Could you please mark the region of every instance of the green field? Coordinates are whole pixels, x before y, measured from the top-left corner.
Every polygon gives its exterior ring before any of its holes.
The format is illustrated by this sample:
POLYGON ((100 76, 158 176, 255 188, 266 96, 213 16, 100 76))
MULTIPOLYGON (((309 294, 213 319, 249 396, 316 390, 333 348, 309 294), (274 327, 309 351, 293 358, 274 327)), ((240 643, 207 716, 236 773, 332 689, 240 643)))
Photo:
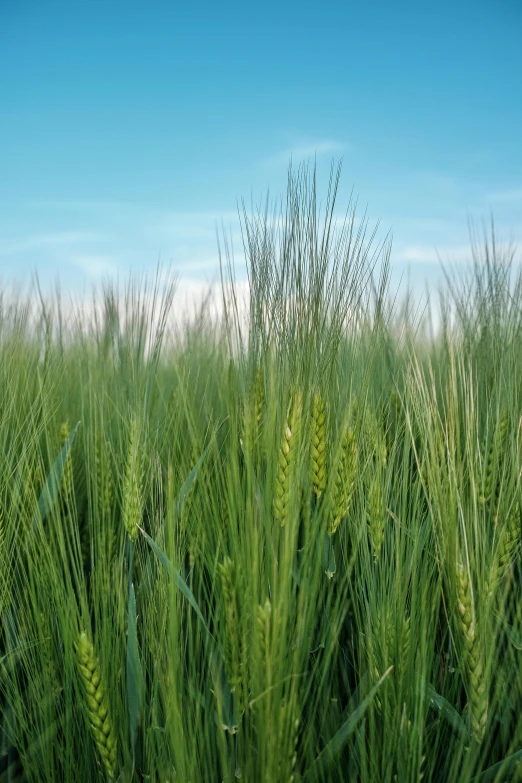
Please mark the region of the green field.
POLYGON ((520 265, 487 231, 464 275, 449 275, 438 300, 435 328, 410 299, 395 303, 389 284, 389 242, 377 245, 350 205, 345 224, 332 225, 336 182, 333 178, 325 215, 320 216, 312 177, 302 169, 289 179, 286 207, 278 223, 266 214, 242 219, 251 295, 245 320, 230 258, 222 256, 223 317, 213 321, 206 313, 175 331, 167 328, 176 280, 160 272, 153 281, 97 289, 98 318, 64 318, 60 300, 2 299, 0 305, 0 782, 154 781, 158 783, 344 781, 406 783, 522 780, 522 617, 520 556, 522 441, 522 274, 520 265))

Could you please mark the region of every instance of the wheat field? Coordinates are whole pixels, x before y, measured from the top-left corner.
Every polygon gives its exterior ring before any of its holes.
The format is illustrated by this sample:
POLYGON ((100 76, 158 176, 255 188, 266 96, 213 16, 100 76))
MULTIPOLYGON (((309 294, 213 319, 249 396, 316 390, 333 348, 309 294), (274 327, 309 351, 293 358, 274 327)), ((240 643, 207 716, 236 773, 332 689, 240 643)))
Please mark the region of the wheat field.
POLYGON ((522 780, 522 614, 520 556, 522 441, 522 273, 513 253, 496 244, 494 230, 471 250, 468 274, 448 276, 437 303, 440 324, 432 330, 426 315, 414 316, 411 300, 398 307, 389 292, 390 242, 377 246, 350 203, 344 226, 332 224, 338 177, 332 175, 325 216, 319 216, 314 175, 303 169, 289 177, 287 207, 279 222, 243 216, 249 283, 248 318, 244 318, 229 254, 221 259, 222 317, 201 317, 174 331, 168 324, 177 279, 159 272, 151 284, 129 282, 123 294, 108 284, 99 293, 99 315, 93 320, 61 318, 59 301, 0 300, 0 783, 104 781, 312 783, 322 781, 480 783, 522 780))

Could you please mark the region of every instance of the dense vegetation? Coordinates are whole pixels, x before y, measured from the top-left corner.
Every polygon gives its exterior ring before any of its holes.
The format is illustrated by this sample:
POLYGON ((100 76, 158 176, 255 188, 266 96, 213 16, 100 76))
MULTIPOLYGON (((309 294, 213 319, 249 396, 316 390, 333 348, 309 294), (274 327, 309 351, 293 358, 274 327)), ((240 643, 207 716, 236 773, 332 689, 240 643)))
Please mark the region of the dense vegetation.
POLYGON ((95 318, 63 319, 59 301, 1 300, 0 330, 0 781, 233 781, 421 781, 522 781, 522 619, 520 562, 522 435, 522 274, 511 253, 496 246, 494 233, 472 248, 474 261, 462 277, 449 276, 439 303, 439 326, 431 332, 426 318, 412 318, 412 300, 392 308, 388 285, 390 243, 376 247, 350 205, 344 226, 332 225, 337 179, 332 178, 325 218, 317 210, 314 178, 304 169, 290 175, 286 208, 279 222, 263 215, 242 218, 250 286, 248 320, 244 319, 229 255, 222 262, 223 317, 213 321, 206 312, 179 331, 168 330, 175 280, 159 273, 152 284, 128 285, 121 303, 116 287, 103 287, 95 318))

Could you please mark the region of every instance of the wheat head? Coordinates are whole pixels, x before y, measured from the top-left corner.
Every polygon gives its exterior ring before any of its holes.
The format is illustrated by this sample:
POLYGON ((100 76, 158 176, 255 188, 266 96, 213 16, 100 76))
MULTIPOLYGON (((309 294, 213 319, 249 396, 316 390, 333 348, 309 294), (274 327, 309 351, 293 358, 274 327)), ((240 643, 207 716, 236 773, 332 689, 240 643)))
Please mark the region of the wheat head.
POLYGON ((458 563, 456 576, 457 588, 457 602, 461 631, 464 639, 465 663, 467 678, 467 688, 470 707, 471 725, 473 734, 479 742, 483 739, 487 723, 488 709, 488 695, 486 687, 483 658, 476 627, 476 618, 469 571, 462 563, 458 563))
POLYGON ((109 777, 114 777, 117 753, 117 744, 116 737, 110 716, 105 687, 99 662, 95 655, 93 645, 89 640, 86 633, 82 632, 75 646, 78 665, 83 688, 85 709, 91 732, 106 770, 109 777))

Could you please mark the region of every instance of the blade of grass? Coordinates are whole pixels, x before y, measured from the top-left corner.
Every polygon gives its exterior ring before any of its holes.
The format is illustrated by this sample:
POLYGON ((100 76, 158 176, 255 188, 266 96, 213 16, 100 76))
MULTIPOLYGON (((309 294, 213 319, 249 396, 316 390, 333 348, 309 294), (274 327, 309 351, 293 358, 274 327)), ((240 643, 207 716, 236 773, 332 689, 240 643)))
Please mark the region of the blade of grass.
POLYGON ((522 761, 522 749, 507 757, 501 761, 485 770, 478 776, 472 779, 471 783, 501 783, 514 780, 512 767, 522 761))
POLYGON ((139 651, 137 631, 137 625, 136 602, 134 586, 132 581, 129 586, 128 605, 128 625, 126 667, 126 681, 129 716, 129 729, 132 754, 134 760, 137 734, 142 712, 142 699, 144 680, 139 651))
POLYGON ((210 647, 209 654, 209 661, 215 693, 222 712, 222 726, 233 733, 237 726, 237 718, 235 702, 226 674, 222 654, 216 641, 209 629, 197 602, 192 592, 180 574, 162 550, 143 529, 139 528, 166 571, 187 600, 194 610, 205 632, 206 639, 210 647))
POLYGON ((422 676, 418 675, 416 679, 416 687, 417 693, 422 694, 429 700, 430 706, 439 713, 442 718, 448 722, 458 736, 462 738, 469 744, 469 734, 465 724, 462 718, 457 711, 444 697, 440 695, 430 683, 425 680, 422 676))
POLYGON ((310 780, 312 775, 319 776, 325 773, 329 766, 333 764, 343 748, 347 740, 356 727, 370 705, 375 695, 382 684, 394 667, 390 666, 379 680, 372 688, 366 697, 352 713, 345 723, 341 727, 315 760, 304 776, 305 781, 310 780))
MULTIPOLYGON (((50 470, 38 501, 38 509, 41 520, 44 521, 53 506, 58 496, 66 461, 80 423, 79 421, 61 449, 50 470)), ((37 523, 36 517, 33 521, 33 526, 37 523)))

